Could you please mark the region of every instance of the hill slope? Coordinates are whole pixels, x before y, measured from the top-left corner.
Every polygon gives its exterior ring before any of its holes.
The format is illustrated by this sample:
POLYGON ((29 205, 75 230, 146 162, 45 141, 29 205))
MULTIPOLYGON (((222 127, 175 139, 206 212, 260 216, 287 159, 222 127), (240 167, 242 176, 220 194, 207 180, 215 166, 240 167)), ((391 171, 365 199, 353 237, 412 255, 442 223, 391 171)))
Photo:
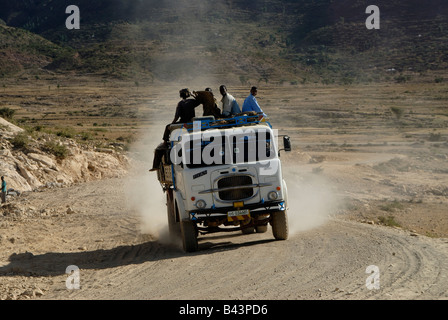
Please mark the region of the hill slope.
MULTIPOLYGON (((170 81, 175 79, 224 78, 243 84, 251 82, 291 82, 322 81, 326 82, 379 81, 389 78, 388 69, 421 73, 430 70, 446 70, 448 63, 446 55, 448 35, 448 4, 441 0, 431 0, 423 4, 419 1, 377 1, 381 14, 381 30, 367 30, 365 26, 367 1, 293 0, 233 0, 205 1, 193 0, 188 2, 147 0, 59 1, 24 1, 8 2, 1 0, 0 5, 0 17, 10 26, 27 29, 51 41, 48 48, 59 47, 59 54, 45 54, 46 67, 56 71, 72 71, 125 78, 170 81), (65 7, 76 4, 81 10, 81 30, 67 30, 65 26, 65 7)), ((12 72, 3 64, 0 69, 4 73, 12 72)), ((45 63, 36 63, 34 67, 42 67, 45 63)))
MULTIPOLYGON (((18 73, 26 71, 35 73, 37 69, 45 67, 56 61, 65 55, 70 55, 71 49, 67 48, 63 48, 56 44, 38 35, 23 29, 0 25, 0 75, 4 75, 18 73)), ((58 67, 63 71, 63 66, 61 65, 58 67)))

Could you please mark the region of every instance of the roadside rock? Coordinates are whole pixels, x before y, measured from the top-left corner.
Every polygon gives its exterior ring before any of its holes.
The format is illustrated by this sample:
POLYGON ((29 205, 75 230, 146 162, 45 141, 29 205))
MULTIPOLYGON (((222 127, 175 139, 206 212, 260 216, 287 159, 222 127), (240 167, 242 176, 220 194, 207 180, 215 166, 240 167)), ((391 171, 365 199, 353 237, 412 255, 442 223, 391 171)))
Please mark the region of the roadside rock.
POLYGON ((6 130, 4 130, 3 135, 8 136, 10 137, 15 135, 18 133, 24 132, 24 129, 21 128, 11 123, 0 117, 0 126, 5 127, 6 130))
POLYGON ((76 212, 70 207, 68 207, 66 213, 68 214, 72 214, 76 212))
POLYGON ((29 146, 25 149, 14 149, 9 139, 16 134, 25 131, 1 118, 0 119, 0 139, 0 173, 5 176, 9 188, 23 192, 49 188, 67 186, 73 183, 80 183, 99 179, 120 177, 127 173, 129 165, 129 160, 126 156, 111 149, 79 144, 73 139, 64 139, 50 135, 34 140, 30 137, 29 146), (67 154, 65 158, 58 158, 45 150, 44 143, 53 142, 66 148, 67 154))
POLYGON ((52 159, 46 156, 38 154, 33 153, 29 153, 27 156, 31 159, 47 167, 48 168, 55 170, 57 169, 56 165, 52 159))
POLYGON ((17 169, 20 174, 27 182, 30 186, 36 186, 40 185, 40 181, 24 167, 21 163, 17 161, 16 163, 17 169))

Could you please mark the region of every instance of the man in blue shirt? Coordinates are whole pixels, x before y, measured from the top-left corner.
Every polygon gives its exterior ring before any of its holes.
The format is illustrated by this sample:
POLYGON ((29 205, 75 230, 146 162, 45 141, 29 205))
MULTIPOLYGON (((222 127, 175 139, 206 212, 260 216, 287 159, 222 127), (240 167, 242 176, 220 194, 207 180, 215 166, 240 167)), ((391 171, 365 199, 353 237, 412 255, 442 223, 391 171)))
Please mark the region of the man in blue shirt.
POLYGON ((250 95, 246 98, 243 104, 242 111, 243 112, 255 111, 257 113, 262 113, 264 117, 266 115, 261 108, 258 103, 255 97, 257 94, 257 87, 253 86, 250 91, 250 95))

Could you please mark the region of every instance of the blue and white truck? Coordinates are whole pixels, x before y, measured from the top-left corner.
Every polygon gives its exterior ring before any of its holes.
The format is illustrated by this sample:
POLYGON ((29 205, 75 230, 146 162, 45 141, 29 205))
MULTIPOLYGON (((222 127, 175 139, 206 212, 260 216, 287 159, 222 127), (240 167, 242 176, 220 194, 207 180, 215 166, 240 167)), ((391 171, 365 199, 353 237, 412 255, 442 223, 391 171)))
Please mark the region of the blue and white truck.
POLYGON ((194 118, 192 123, 170 125, 170 140, 166 151, 158 168, 158 179, 166 195, 166 202, 170 235, 182 239, 184 251, 191 252, 198 250, 198 236, 206 234, 220 232, 233 232, 239 230, 245 234, 266 232, 270 223, 275 240, 284 240, 288 239, 288 200, 287 187, 282 175, 280 156, 280 150, 291 151, 290 137, 283 135, 283 149, 278 149, 278 136, 264 115, 253 114, 239 116, 227 119, 215 119, 211 117, 194 118))

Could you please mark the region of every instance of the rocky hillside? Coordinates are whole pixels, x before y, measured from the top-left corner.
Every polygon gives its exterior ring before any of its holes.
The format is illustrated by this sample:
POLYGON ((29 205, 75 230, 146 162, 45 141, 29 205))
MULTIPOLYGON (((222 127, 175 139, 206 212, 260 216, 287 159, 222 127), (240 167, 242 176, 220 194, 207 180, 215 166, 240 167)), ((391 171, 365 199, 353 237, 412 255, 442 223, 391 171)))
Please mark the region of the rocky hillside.
MULTIPOLYGON (((99 148, 86 144, 80 144, 73 139, 61 138, 54 135, 43 133, 30 135, 22 129, 0 118, 0 173, 5 177, 8 189, 13 189, 19 192, 38 190, 42 188, 63 187, 71 184, 105 178, 120 177, 126 173, 129 165, 129 158, 118 151, 111 148, 99 148)), ((11 195, 18 194, 11 191, 11 195)))

